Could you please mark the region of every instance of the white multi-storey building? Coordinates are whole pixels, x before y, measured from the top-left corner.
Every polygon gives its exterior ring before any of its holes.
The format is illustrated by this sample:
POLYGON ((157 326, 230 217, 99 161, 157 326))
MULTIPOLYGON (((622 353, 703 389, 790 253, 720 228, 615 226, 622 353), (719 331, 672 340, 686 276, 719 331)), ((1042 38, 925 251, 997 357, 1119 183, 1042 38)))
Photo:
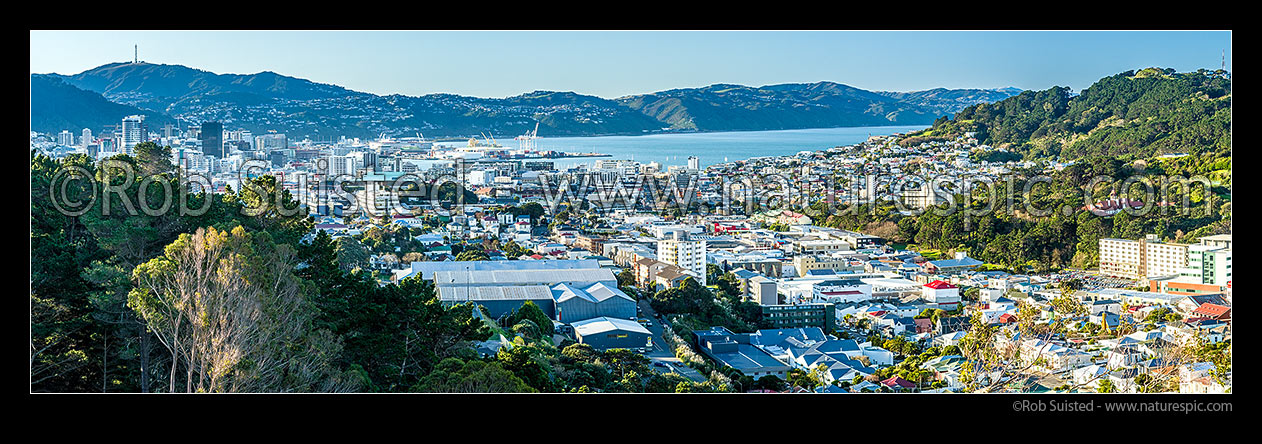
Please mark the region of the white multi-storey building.
POLYGON ((1180 269, 1178 281, 1195 284, 1212 285, 1220 287, 1228 286, 1232 278, 1231 264, 1232 260, 1231 249, 1222 247, 1202 244, 1187 247, 1187 267, 1180 269))
POLYGON ((639 173, 639 163, 631 160, 607 159, 599 159, 595 161, 594 169, 614 172, 619 176, 633 176, 639 173))
POLYGON ((1178 275, 1181 269, 1187 265, 1188 253, 1188 245, 1184 244, 1163 243, 1157 242, 1145 242, 1145 276, 1151 276, 1156 277, 1178 275))
POLYGON ((698 282, 702 285, 706 285, 706 256, 707 246, 705 240, 688 240, 687 234, 679 232, 673 232, 669 238, 659 241, 657 247, 657 260, 688 270, 696 274, 698 282))
POLYGON ((145 115, 134 115, 126 117, 122 120, 121 133, 121 142, 118 151, 132 154, 132 149, 136 144, 144 142, 148 140, 148 132, 144 122, 145 115))
POLYGON ((1155 235, 1148 235, 1143 239, 1135 240, 1104 238, 1099 240, 1100 260, 1100 272, 1107 275, 1131 278, 1157 277, 1177 275, 1187 264, 1188 244, 1162 243, 1155 235))
POLYGON ((850 243, 843 240, 833 239, 815 239, 811 240, 801 240, 794 244, 794 252, 800 255, 816 255, 850 251, 851 246, 850 243))
POLYGON ((341 176, 350 176, 354 174, 355 170, 355 165, 354 158, 349 156, 332 156, 328 158, 328 176, 331 178, 335 178, 341 176))
POLYGON ((1099 265, 1101 273, 1112 276, 1139 277, 1142 271, 1143 248, 1138 241, 1110 238, 1101 238, 1099 242, 1099 265))

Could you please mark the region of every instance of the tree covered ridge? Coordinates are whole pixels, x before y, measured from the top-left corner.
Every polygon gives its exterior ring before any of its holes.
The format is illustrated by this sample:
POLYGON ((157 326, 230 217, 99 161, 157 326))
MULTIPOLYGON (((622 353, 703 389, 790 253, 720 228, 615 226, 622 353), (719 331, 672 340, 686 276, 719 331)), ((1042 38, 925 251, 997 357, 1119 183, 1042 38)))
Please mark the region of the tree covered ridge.
POLYGON ((1014 169, 1012 203, 1004 203, 1008 192, 1001 182, 996 189, 979 188, 966 195, 958 191, 950 197, 960 207, 952 209, 945 203, 918 213, 902 213, 895 204, 888 202, 836 207, 821 201, 801 209, 821 226, 866 232, 897 243, 914 244, 920 248, 969 253, 971 257, 1018 272, 1045 272, 1067 267, 1088 268, 1098 266, 1100 238, 1138 239, 1149 233, 1174 242, 1193 243, 1200 237, 1231 232, 1231 206, 1229 189, 1219 185, 1206 186, 1196 181, 1162 187, 1161 178, 1167 175, 1192 175, 1224 165, 1189 162, 1188 157, 1145 164, 1125 163, 1117 158, 1092 157, 1052 174, 1048 183, 1035 180, 1041 169, 1014 169), (1103 216, 1082 209, 1085 205, 1112 196, 1124 196, 1148 202, 1144 208, 1103 216), (1088 183, 1093 177, 1108 177, 1111 181, 1089 187, 1088 183), (1124 180, 1135 176, 1142 182, 1128 188, 1124 186, 1124 180), (1153 184, 1155 193, 1148 195, 1142 183, 1153 184), (1175 205, 1160 208, 1155 204, 1162 199, 1175 205), (1031 182, 1038 183, 1026 194, 1020 192, 1031 182))
MULTIPOLYGON (((79 154, 56 159, 33 152, 31 162, 31 392, 665 392, 710 390, 679 375, 654 371, 646 357, 624 349, 597 351, 569 340, 554 345, 551 319, 530 303, 498 322, 472 304, 447 305, 439 301, 433 283, 416 276, 383 286, 371 274, 346 265, 344 247, 323 231, 312 234, 313 220, 303 212, 281 211, 297 204, 272 176, 261 176, 218 195, 192 191, 174 173, 167 148, 148 143, 137 145, 135 156, 118 155, 99 163, 79 154), (124 200, 138 205, 143 194, 153 207, 162 187, 139 185, 149 178, 166 185, 201 214, 124 212, 124 200), (64 189, 71 200, 86 201, 108 184, 121 188, 107 199, 98 198, 78 217, 58 210, 52 198, 64 189), (494 334, 510 341, 494 353, 479 354, 477 345, 494 334), (243 212, 244 208, 257 208, 264 198, 274 203, 267 211, 243 212), (79 181, 64 182, 62 173, 77 167, 79 181), (128 185, 122 172, 129 167, 138 174, 128 185), (107 203, 112 213, 101 214, 107 203)), ((373 250, 380 250, 379 239, 368 238, 373 250)), ((522 213, 537 216, 540 209, 524 208, 522 213)))
POLYGON ((1013 151, 1030 159, 1048 157, 1072 160, 1090 156, 1112 156, 1126 160, 1148 158, 1164 154, 1185 153, 1195 156, 1231 157, 1231 80, 1225 72, 1204 70, 1180 74, 1169 68, 1147 68, 1104 77, 1074 97, 1066 87, 1055 87, 1041 91, 1025 91, 1016 96, 994 103, 979 104, 964 109, 951 118, 938 118, 930 129, 912 134, 902 140, 904 147, 934 140, 951 140, 973 131, 978 142, 1013 151))
POLYGON ((149 143, 137 145, 135 156, 117 155, 99 163, 79 154, 57 159, 31 153, 31 392, 170 392, 406 391, 446 358, 474 358, 472 343, 490 335, 468 305, 442 306, 431 284, 418 278, 381 287, 369 274, 341 270, 334 242, 323 233, 308 239, 314 223, 306 213, 281 211, 298 205, 271 175, 244 182, 241 190, 214 194, 193 191, 175 175, 168 148, 149 143), (153 215, 123 210, 162 202, 161 186, 140 186, 150 178, 201 213, 188 215, 173 209, 153 215), (65 190, 70 200, 93 202, 78 216, 59 211, 52 196, 65 190), (109 184, 122 190, 102 199, 99 191, 109 184), (266 211, 248 213, 264 200, 276 203, 266 211), (80 180, 65 182, 64 173, 73 167, 80 180), (133 181, 126 182, 126 169, 137 172, 133 181))

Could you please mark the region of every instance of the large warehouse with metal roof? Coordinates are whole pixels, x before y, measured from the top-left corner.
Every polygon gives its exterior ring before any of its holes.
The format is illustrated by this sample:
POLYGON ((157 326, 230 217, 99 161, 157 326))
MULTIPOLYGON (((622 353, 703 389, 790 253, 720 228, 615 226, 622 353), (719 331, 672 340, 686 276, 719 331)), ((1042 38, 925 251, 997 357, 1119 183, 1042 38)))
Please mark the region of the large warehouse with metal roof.
POLYGON ((587 344, 598 350, 605 350, 615 348, 620 348, 645 351, 652 347, 650 331, 638 323, 631 320, 607 317, 600 317, 572 323, 578 343, 587 344))
MULTIPOLYGON (((420 272, 429 271, 441 302, 446 305, 474 302, 486 308, 488 315, 494 319, 509 314, 528 301, 533 301, 548 316, 561 322, 568 323, 604 316, 612 316, 624 319, 635 318, 635 300, 618 289, 616 277, 610 270, 593 266, 589 268, 541 268, 533 263, 545 261, 467 261, 453 269, 449 266, 418 270, 420 272)), ((579 267, 587 264, 582 261, 566 262, 565 267, 579 267)))

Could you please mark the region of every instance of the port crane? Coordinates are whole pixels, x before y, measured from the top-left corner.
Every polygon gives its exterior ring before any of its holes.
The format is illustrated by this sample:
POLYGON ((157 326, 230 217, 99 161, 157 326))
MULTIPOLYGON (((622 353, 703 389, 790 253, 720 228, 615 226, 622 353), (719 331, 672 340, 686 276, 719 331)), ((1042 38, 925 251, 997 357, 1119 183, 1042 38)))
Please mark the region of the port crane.
POLYGON ((515 138, 515 139, 519 141, 519 148, 525 151, 533 151, 535 148, 535 143, 538 137, 537 134, 539 123, 538 121, 532 131, 528 131, 524 134, 515 138))

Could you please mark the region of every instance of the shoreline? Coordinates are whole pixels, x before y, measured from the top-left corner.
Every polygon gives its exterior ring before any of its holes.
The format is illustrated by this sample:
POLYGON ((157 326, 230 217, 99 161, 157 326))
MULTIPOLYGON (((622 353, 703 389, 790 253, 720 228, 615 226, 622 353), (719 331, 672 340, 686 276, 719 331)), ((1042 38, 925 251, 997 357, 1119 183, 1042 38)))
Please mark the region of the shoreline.
MULTIPOLYGON (((932 126, 932 122, 924 124, 899 124, 877 125, 842 126, 775 129, 718 130, 657 131, 642 133, 609 133, 586 135, 571 135, 543 137, 539 139, 584 138, 609 137, 634 137, 660 135, 712 134, 717 133, 754 133, 790 131, 823 130, 847 128, 883 128, 894 127, 923 126, 927 128, 932 126)), ((448 136, 434 139, 432 143, 468 141, 469 137, 448 136)))

